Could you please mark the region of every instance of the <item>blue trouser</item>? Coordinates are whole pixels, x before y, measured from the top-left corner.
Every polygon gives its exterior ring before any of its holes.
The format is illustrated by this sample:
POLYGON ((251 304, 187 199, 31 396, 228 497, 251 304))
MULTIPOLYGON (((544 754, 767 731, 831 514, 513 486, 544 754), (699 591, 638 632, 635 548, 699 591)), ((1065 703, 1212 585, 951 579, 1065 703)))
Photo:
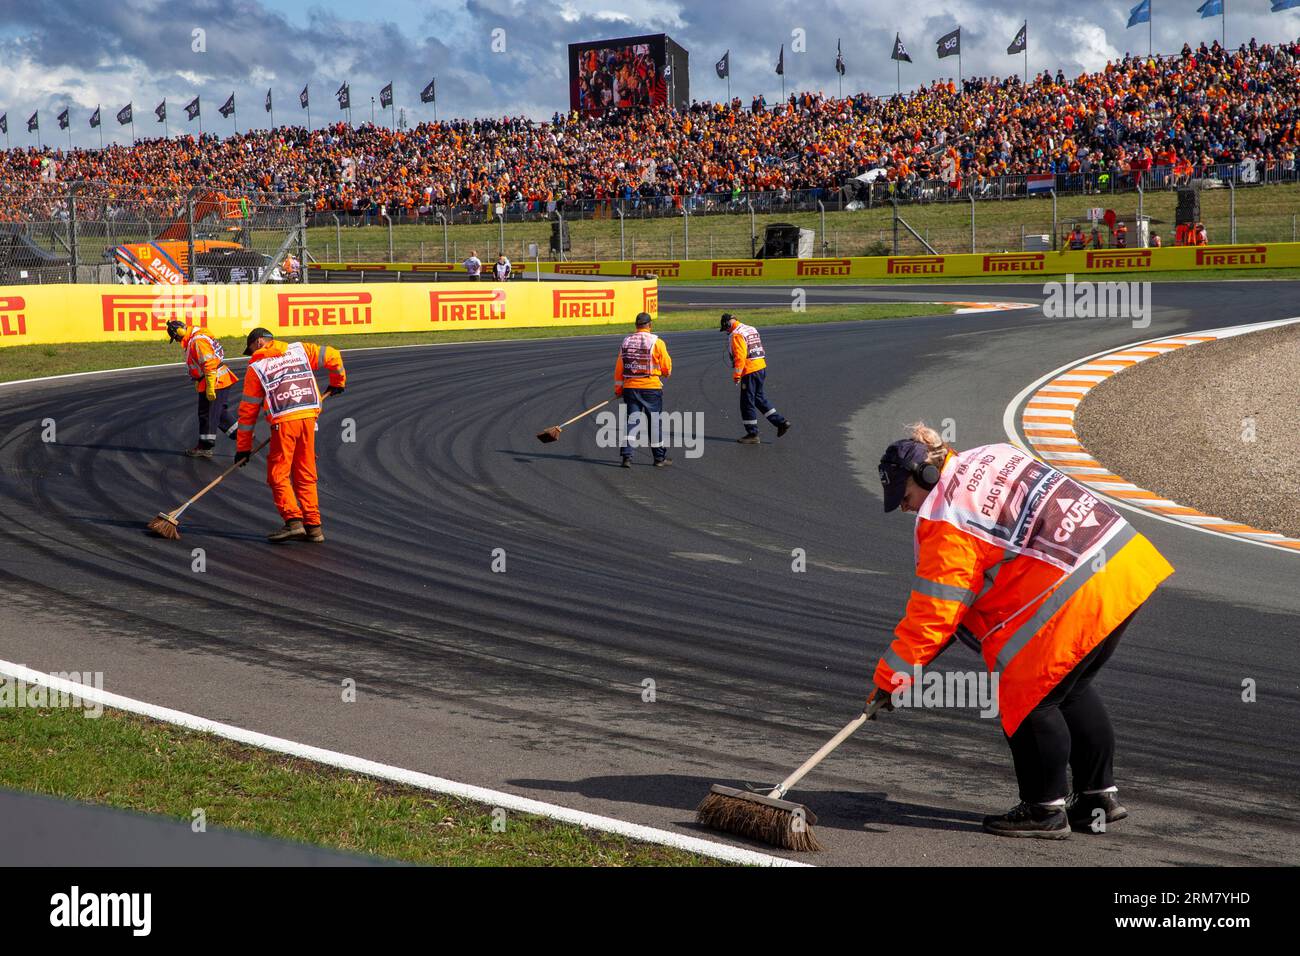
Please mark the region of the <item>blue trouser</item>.
POLYGON ((779 426, 786 420, 767 399, 764 392, 764 383, 766 372, 765 368, 741 376, 740 407, 742 422, 748 435, 754 436, 758 435, 758 412, 762 412, 774 426, 779 426))
MULTIPOLYGON (((659 461, 666 457, 667 452, 662 443, 663 435, 655 436, 653 421, 662 411, 662 389, 640 389, 624 388, 622 395, 627 411, 627 439, 639 429, 650 440, 659 439, 659 444, 651 447, 654 460, 659 461)), ((622 457, 633 457, 633 448, 629 445, 624 445, 621 450, 622 457)))
POLYGON ((235 387, 233 384, 224 389, 217 390, 215 399, 210 403, 204 392, 198 392, 199 447, 211 448, 215 446, 218 431, 227 432, 235 422, 229 410, 228 403, 229 390, 235 387))

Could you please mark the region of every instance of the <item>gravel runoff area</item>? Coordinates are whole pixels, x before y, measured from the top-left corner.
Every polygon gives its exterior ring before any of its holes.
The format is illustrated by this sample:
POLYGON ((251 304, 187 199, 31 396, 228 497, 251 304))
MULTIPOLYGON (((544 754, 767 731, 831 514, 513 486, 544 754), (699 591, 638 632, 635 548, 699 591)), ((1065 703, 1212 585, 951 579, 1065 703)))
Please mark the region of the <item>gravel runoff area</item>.
POLYGON ((1077 409, 1075 427, 1083 445, 1109 470, 1148 490, 1206 513, 1292 537, 1300 537, 1300 360, 1300 323, 1175 350, 1113 375, 1091 391, 1077 409))

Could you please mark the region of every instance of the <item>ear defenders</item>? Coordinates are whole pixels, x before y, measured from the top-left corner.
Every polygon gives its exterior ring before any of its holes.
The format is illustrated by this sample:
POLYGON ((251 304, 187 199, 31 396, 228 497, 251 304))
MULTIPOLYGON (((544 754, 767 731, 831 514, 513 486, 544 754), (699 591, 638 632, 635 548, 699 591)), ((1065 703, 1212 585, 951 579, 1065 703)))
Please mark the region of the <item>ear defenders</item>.
POLYGON ((935 465, 928 463, 914 463, 907 466, 910 473, 919 486, 928 491, 933 489, 938 483, 940 479, 940 471, 935 465))

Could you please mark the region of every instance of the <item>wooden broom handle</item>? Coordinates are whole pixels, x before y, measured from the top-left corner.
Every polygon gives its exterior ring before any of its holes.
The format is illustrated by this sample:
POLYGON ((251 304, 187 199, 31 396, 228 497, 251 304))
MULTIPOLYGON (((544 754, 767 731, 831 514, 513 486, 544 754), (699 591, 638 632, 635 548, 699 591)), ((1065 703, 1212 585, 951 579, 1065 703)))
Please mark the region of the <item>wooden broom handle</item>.
POLYGON ((606 400, 590 408, 558 426, 560 428, 566 427, 571 424, 583 418, 608 404, 612 399, 606 399, 606 400))

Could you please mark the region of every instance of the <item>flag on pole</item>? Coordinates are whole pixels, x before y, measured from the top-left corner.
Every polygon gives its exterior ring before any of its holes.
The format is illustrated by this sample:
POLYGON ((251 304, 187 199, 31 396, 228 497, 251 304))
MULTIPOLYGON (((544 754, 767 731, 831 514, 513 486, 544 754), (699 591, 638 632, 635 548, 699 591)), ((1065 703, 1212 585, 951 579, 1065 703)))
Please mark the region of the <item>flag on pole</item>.
POLYGON ((8 127, 7 112, 0 115, 0 133, 8 134, 8 127))
POLYGON ((264 111, 268 113, 272 113, 272 90, 268 89, 265 99, 264 111))
POLYGON ((27 122, 27 132, 36 132, 39 128, 38 111, 33 113, 27 122))
POLYGON ((778 75, 784 76, 784 56, 783 43, 780 50, 778 62, 775 69, 775 73, 778 75))
POLYGON ((1142 23, 1149 23, 1151 19, 1151 0, 1141 0, 1141 2, 1131 10, 1126 29, 1142 23))
POLYGON ((166 102, 165 99, 155 108, 155 113, 157 118, 157 122, 165 122, 167 117, 166 108, 166 102))
POLYGON ((300 104, 300 108, 307 109, 309 105, 309 86, 305 85, 299 96, 300 104))
POLYGON ((350 109, 350 90, 346 80, 335 93, 340 109, 345 110, 350 109))
POLYGON ((422 90, 420 94, 420 101, 426 103, 436 102, 436 78, 431 80, 422 90))
POLYGON ((1270 12, 1280 12, 1289 9, 1300 7, 1300 0, 1272 0, 1272 4, 1270 12))
POLYGON ((229 118, 235 110, 234 94, 232 92, 225 104, 219 107, 219 113, 225 118, 229 118))
POLYGON ((90 128, 96 128, 101 126, 101 111, 98 106, 91 116, 89 122, 90 128))
MULTIPOLYGON (((1012 55, 1027 51, 1027 21, 1022 26, 1007 49, 1007 54, 1012 55)), ((1222 0, 1215 0, 1215 2, 1222 2, 1222 0)))
POLYGON ((1206 0, 1197 10, 1202 19, 1217 16, 1223 15, 1223 0, 1206 0))
POLYGON ((118 111, 116 118, 120 125, 127 125, 133 123, 133 113, 132 104, 128 103, 125 107, 118 111))
POLYGON ((723 79, 729 78, 729 49, 724 54, 722 58, 717 61, 715 68, 718 78, 723 79))
POLYGON ((381 108, 387 108, 392 106, 393 102, 393 86, 391 82, 380 90, 380 104, 381 108))
POLYGON ((949 56, 960 55, 960 26, 958 28, 940 37, 937 41, 937 54, 938 58, 944 58, 949 56))
POLYGON ((187 121, 193 121, 196 117, 200 116, 201 111, 200 102, 200 97, 196 96, 190 103, 186 105, 185 109, 187 116, 187 121))
POLYGON ((897 61, 906 62, 913 62, 901 40, 900 34, 896 33, 896 38, 892 53, 890 58, 897 61))
POLYGON ((835 63, 835 70, 841 77, 845 75, 846 71, 846 65, 842 54, 841 41, 837 38, 837 55, 835 63))
POLYGON ((69 112, 69 108, 67 106, 57 117, 58 124, 60 129, 68 129, 70 124, 69 112))

